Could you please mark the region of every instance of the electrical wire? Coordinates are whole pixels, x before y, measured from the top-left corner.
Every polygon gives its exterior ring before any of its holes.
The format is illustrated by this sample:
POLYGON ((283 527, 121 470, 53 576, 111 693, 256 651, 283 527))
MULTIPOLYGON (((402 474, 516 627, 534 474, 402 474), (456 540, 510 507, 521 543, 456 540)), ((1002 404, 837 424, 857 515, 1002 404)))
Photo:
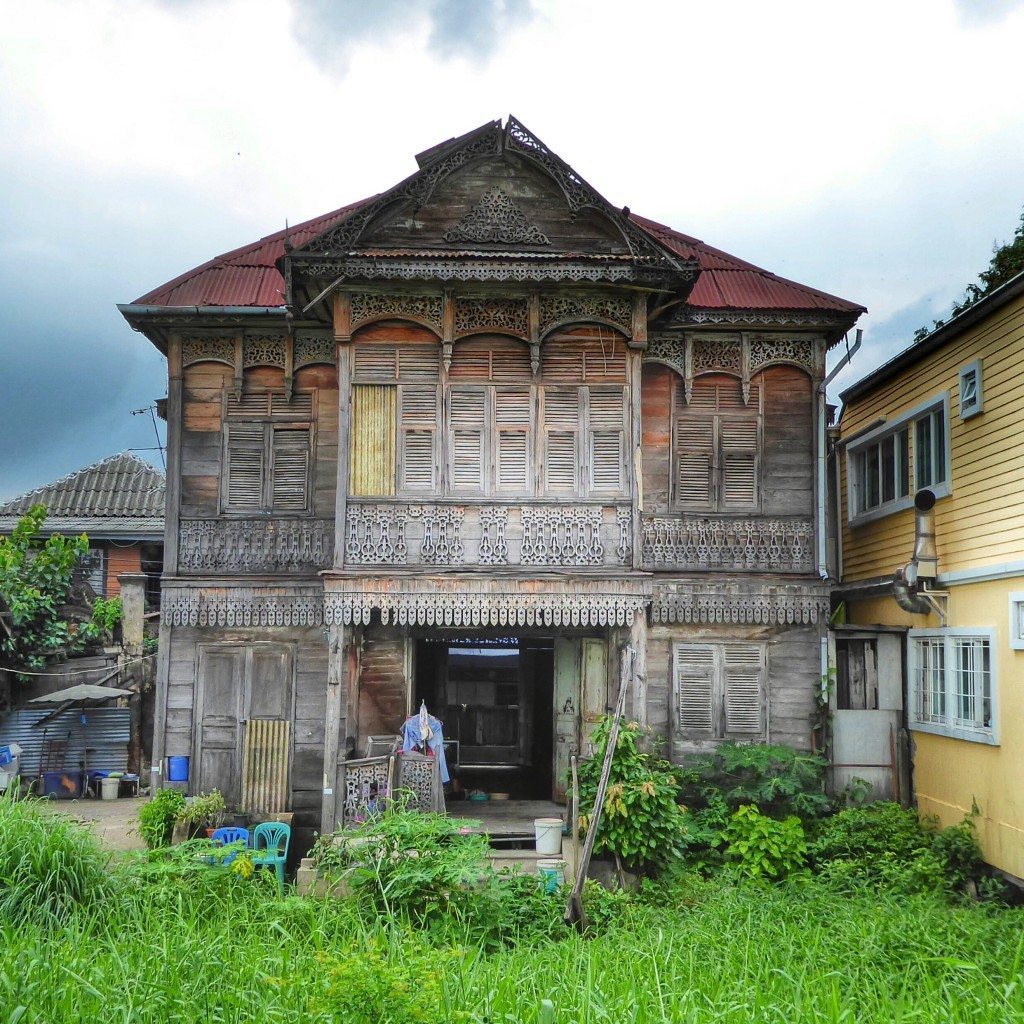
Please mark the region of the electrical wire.
MULTIPOLYGON (((42 677, 50 677, 58 675, 67 677, 99 672, 103 668, 97 667, 86 669, 73 670, 68 672, 36 672, 0 666, 0 672, 6 672, 11 674, 42 677)), ((157 656, 157 653, 152 653, 131 660, 118 667, 118 670, 126 668, 157 656)))

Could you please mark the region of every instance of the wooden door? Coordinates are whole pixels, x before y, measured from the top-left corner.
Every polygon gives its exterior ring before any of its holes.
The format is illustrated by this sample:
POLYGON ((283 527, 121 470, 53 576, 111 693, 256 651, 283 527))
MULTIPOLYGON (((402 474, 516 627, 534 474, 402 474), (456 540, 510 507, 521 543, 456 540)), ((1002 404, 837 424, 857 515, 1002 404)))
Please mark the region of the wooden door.
POLYGON ((554 753, 553 800, 565 803, 568 791, 568 779, 571 755, 579 751, 580 690, 580 644, 578 640, 559 638, 554 641, 553 671, 554 753))
POLYGON ((244 647, 231 648, 200 648, 196 700, 196 729, 194 791, 205 793, 218 788, 228 803, 237 802, 240 784, 241 760, 241 733, 244 714, 244 687, 246 652, 244 647))
POLYGON ((600 717, 604 715, 607 709, 607 642, 603 639, 584 638, 581 642, 582 647, 581 660, 581 710, 582 714, 581 731, 582 757, 589 757, 593 755, 592 735, 600 717))

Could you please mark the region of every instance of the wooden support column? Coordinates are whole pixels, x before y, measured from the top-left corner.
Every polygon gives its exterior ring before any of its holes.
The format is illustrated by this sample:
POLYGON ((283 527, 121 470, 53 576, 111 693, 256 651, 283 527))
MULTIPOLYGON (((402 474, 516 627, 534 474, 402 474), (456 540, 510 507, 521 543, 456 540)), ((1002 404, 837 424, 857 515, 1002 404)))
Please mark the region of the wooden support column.
POLYGON ((157 662, 154 703, 154 730, 152 743, 151 780, 153 792, 165 785, 164 766, 168 688, 171 638, 171 626, 162 622, 159 627, 157 662))
POLYGON ((347 657, 345 627, 336 623, 330 626, 328 632, 328 661, 323 778, 322 791, 321 834, 328 834, 336 828, 338 800, 341 795, 337 793, 339 761, 345 756, 339 744, 345 727, 348 688, 346 679, 347 657))
POLYGON ((334 567, 344 566, 349 472, 351 415, 351 391, 352 355, 349 296, 345 293, 337 293, 333 300, 334 332, 336 347, 336 362, 338 385, 338 437, 336 467, 335 532, 334 555, 334 567))
POLYGON ((181 452, 183 375, 182 362, 182 342, 180 333, 173 333, 170 338, 168 350, 167 453, 165 507, 165 528, 163 562, 163 572, 166 577, 176 575, 178 567, 178 545, 181 495, 181 452))
POLYGON ((646 608, 635 610, 630 632, 630 644, 633 649, 633 684, 631 694, 633 707, 631 717, 645 730, 648 724, 647 651, 648 628, 646 608))

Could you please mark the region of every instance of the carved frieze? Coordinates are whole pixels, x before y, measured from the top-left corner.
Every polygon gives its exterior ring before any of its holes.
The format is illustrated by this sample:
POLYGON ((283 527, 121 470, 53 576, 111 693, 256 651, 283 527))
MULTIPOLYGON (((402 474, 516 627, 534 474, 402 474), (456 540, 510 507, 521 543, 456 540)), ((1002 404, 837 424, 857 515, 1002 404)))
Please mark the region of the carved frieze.
POLYGON ((461 533, 465 513, 465 509, 459 506, 436 505, 438 506, 409 506, 409 515, 414 518, 423 518, 423 537, 420 549, 420 560, 423 564, 434 565, 459 565, 463 560, 464 551, 461 533))
POLYGON ((522 506, 521 511, 523 536, 520 562, 525 565, 575 566, 603 564, 604 550, 601 538, 602 511, 599 507, 579 506, 552 507, 522 506))
POLYGON ((642 565, 649 569, 718 570, 748 572, 808 572, 812 569, 813 549, 813 525, 810 519, 791 517, 764 517, 744 519, 690 516, 649 516, 642 519, 642 565))
POLYGON ((183 519, 179 531, 179 567, 182 572, 227 572, 236 573, 317 570, 330 566, 333 561, 334 524, 332 520, 303 518, 291 519, 262 518, 258 519, 183 519))
POLYGON ((283 626, 322 626, 324 622, 323 588, 318 583, 312 587, 280 589, 237 586, 212 588, 164 586, 161 599, 161 620, 165 625, 193 627, 260 627, 283 626))
POLYGON ((508 547, 506 536, 509 509, 505 506, 489 506, 480 508, 480 531, 479 562, 485 565, 508 565, 508 547))
POLYGON ((654 583, 651 618, 654 624, 809 625, 827 622, 830 608, 829 589, 826 584, 810 583, 781 584, 734 581, 720 583, 713 580, 703 579, 654 583))
POLYGON ((391 564, 405 564, 407 556, 405 535, 408 512, 407 507, 383 504, 350 504, 346 511, 345 563, 356 565, 391 564))
POLYGON ((326 335, 305 335, 300 333, 295 337, 293 364, 296 370, 308 365, 321 364, 335 365, 336 361, 336 346, 333 337, 326 335))
POLYGON ((529 300, 525 298, 465 297, 457 297, 455 301, 454 322, 455 335, 461 335, 477 331, 494 330, 511 333, 524 338, 529 338, 529 300))
POLYGON ((849 324, 855 315, 822 311, 810 313, 786 311, 774 312, 755 310, 717 310, 683 309, 665 326, 724 326, 745 327, 749 326, 782 327, 833 328, 849 324))
POLYGON ((697 375, 704 373, 718 371, 725 371, 737 374, 742 373, 743 355, 741 342, 738 336, 727 335, 722 337, 699 335, 691 338, 692 350, 692 374, 697 375))
POLYGON ((243 366, 247 368, 254 366, 270 366, 284 368, 286 364, 286 340, 284 335, 269 335, 265 334, 251 335, 247 333, 243 339, 243 366))
POLYGON ((813 373, 817 363, 815 339, 805 336, 765 334, 749 335, 749 365, 751 375, 770 363, 786 362, 795 364, 813 373))
POLYGON ((186 366, 203 361, 215 361, 234 366, 236 343, 233 337, 222 335, 200 335, 185 335, 182 340, 182 365, 186 366))
POLYGON ((444 233, 443 240, 449 243, 465 242, 485 244, 550 245, 550 240, 535 224, 531 223, 515 202, 497 185, 486 192, 476 205, 454 226, 444 233))
POLYGON ((633 516, 631 508, 621 507, 616 510, 616 518, 618 533, 617 557, 619 564, 625 566, 631 564, 633 516))
POLYGON ((599 321, 615 325, 628 335, 632 333, 632 304, 630 299, 613 296, 570 296, 542 295, 540 299, 540 327, 541 335, 547 334, 555 325, 599 321))
POLYGON ((443 318, 443 299, 441 295, 407 295, 399 293, 387 293, 383 294, 355 292, 350 295, 351 325, 353 329, 370 320, 391 317, 398 319, 409 318, 428 324, 440 334, 442 330, 443 318))

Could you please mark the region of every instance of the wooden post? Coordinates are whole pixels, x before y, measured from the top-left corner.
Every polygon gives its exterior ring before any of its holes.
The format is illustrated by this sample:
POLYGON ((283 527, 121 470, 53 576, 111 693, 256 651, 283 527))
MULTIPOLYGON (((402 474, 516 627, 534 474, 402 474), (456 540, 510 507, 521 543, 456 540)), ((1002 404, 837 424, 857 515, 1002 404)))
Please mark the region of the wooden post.
POLYGON ((645 731, 648 725, 647 688, 647 666, 646 662, 647 640, 647 614, 645 608, 637 608, 634 613, 630 635, 630 644, 632 648, 634 662, 633 667, 633 680, 631 716, 645 731))
POLYGON ((183 379, 181 335, 176 333, 170 337, 168 350, 167 455, 165 507, 165 528, 163 562, 163 576, 174 576, 178 571, 178 543, 180 508, 182 410, 183 379))
POLYGON ((125 573, 118 576, 122 606, 122 642, 128 666, 127 678, 132 681, 130 687, 134 692, 129 700, 130 718, 130 735, 127 766, 130 773, 138 774, 141 764, 142 737, 141 732, 141 712, 143 675, 141 662, 144 626, 146 575, 139 573, 125 573))
POLYGON ((338 800, 336 789, 338 780, 338 768, 343 716, 347 705, 346 666, 347 656, 344 625, 332 624, 328 632, 328 672, 327 676, 324 763, 322 793, 321 834, 328 834, 336 828, 338 800))

